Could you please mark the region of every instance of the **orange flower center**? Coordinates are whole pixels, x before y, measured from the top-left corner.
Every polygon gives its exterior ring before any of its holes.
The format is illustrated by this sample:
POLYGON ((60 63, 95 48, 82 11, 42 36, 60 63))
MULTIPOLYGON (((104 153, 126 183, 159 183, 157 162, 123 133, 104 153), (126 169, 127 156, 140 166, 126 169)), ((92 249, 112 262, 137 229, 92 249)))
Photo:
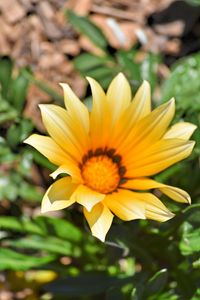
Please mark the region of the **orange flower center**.
POLYGON ((117 189, 118 186, 121 178, 119 164, 113 160, 114 156, 113 158, 106 155, 107 154, 104 154, 100 155, 94 156, 87 158, 82 167, 82 176, 87 186, 94 190, 105 194, 110 193, 117 189))

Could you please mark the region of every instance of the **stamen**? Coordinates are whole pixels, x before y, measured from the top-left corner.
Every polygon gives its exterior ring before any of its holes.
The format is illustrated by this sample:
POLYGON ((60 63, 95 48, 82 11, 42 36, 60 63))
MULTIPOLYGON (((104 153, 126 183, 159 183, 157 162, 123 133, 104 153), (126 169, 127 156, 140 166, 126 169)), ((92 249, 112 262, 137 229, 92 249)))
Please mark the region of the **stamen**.
POLYGON ((106 155, 109 157, 112 157, 116 150, 113 148, 111 149, 110 149, 106 151, 106 155))
POLYGON ((81 170, 82 172, 82 176, 86 185, 92 189, 101 193, 106 193, 104 194, 110 193, 117 189, 118 186, 120 181, 119 168, 117 164, 113 162, 111 158, 106 155, 100 155, 98 156, 94 156, 88 159, 83 165, 81 170))
POLYGON ((95 156, 102 155, 104 151, 103 150, 102 148, 97 148, 94 153, 95 156))
POLYGON ((83 156, 82 160, 82 164, 80 164, 81 173, 84 180, 85 184, 94 190, 103 193, 111 193, 117 189, 119 185, 123 183, 123 177, 126 172, 126 168, 121 165, 122 158, 120 154, 115 154, 116 152, 115 148, 109 149, 104 149, 99 147, 94 151, 90 149, 87 154, 83 156))
POLYGON ((90 150, 88 152, 88 156, 87 154, 88 158, 89 158, 93 156, 93 152, 94 151, 90 150))
POLYGON ((123 166, 122 165, 119 169, 119 173, 121 177, 126 173, 126 168, 123 166))
POLYGON ((121 162, 122 157, 119 155, 114 155, 112 158, 113 162, 114 162, 118 164, 121 162))

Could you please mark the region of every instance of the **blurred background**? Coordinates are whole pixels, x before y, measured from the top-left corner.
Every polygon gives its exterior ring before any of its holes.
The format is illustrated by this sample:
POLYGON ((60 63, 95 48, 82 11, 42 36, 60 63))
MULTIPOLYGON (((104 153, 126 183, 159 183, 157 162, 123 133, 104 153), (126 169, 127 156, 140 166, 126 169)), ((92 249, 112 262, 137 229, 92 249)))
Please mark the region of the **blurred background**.
POLYGON ((125 299, 138 300, 196 300, 200 299, 200 177, 199 169, 200 137, 199 126, 193 136, 196 141, 196 146, 191 157, 156 176, 157 180, 182 188, 190 193, 193 205, 178 205, 160 195, 168 207, 176 213, 176 218, 164 224, 144 220, 124 223, 116 219, 109 233, 105 244, 92 237, 79 206, 64 211, 41 215, 40 205, 43 194, 51 182, 49 175, 56 167, 31 147, 23 144, 23 140, 33 132, 45 134, 38 108, 38 103, 52 103, 63 105, 62 91, 57 83, 66 81, 91 110, 90 90, 84 77, 88 75, 96 79, 106 89, 114 76, 121 71, 127 76, 134 93, 144 78, 151 83, 154 106, 169 100, 173 95, 176 99, 176 116, 174 122, 182 120, 194 123, 198 126, 200 122, 200 0, 195 0, 60 0, 0 0, 0 244, 0 300, 24 299, 29 300, 68 300, 121 300, 125 299))

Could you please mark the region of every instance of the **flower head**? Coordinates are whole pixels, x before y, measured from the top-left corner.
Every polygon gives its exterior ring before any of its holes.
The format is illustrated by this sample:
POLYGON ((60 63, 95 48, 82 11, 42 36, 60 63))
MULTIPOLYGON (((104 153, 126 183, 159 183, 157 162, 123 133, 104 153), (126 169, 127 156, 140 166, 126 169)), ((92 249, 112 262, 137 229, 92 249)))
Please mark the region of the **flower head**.
POLYGON ((194 141, 188 141, 197 126, 183 121, 169 128, 170 123, 174 115, 175 105, 173 99, 151 111, 150 85, 145 80, 132 100, 130 85, 121 72, 111 83, 106 94, 98 83, 93 78, 87 78, 92 89, 93 104, 91 113, 81 101, 80 101, 67 84, 61 84, 64 91, 65 109, 55 105, 40 105, 43 122, 50 137, 33 134, 25 142, 33 146, 59 168, 50 175, 55 179, 60 173, 69 175, 59 179, 49 187, 42 201, 42 212, 64 209, 76 202, 84 206, 83 211, 93 235, 104 241, 113 219, 114 214, 123 220, 146 219, 151 219, 163 222, 174 216, 155 195, 147 191, 156 188, 175 201, 186 203, 190 203, 190 197, 186 192, 178 188, 166 185, 149 178, 190 155, 194 145, 194 141))

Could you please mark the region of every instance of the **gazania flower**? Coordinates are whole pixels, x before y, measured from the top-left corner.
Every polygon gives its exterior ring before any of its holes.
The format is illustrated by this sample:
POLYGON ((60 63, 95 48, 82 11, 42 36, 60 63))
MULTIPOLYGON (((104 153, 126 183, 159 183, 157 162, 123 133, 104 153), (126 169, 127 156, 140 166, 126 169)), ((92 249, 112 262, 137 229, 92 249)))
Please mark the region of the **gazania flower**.
POLYGON ((88 78, 93 97, 93 105, 91 113, 77 97, 67 84, 61 84, 64 91, 65 109, 55 105, 40 105, 43 122, 50 137, 33 134, 25 142, 34 147, 44 155, 59 168, 51 175, 54 179, 60 174, 70 175, 59 179, 49 187, 42 201, 42 212, 54 211, 66 208, 76 202, 82 205, 84 214, 94 236, 103 241, 111 225, 114 215, 125 221, 137 219, 152 219, 162 222, 168 220, 174 216, 155 195, 147 191, 156 188, 177 202, 190 203, 190 197, 186 192, 176 187, 163 184, 149 178, 179 161, 189 156, 194 145, 194 141, 188 141, 197 126, 185 122, 181 122, 169 128, 170 123, 174 115, 175 108, 174 99, 151 111, 150 86, 145 80, 132 100, 130 85, 121 72, 111 83, 106 94, 98 83, 93 78, 88 78))

